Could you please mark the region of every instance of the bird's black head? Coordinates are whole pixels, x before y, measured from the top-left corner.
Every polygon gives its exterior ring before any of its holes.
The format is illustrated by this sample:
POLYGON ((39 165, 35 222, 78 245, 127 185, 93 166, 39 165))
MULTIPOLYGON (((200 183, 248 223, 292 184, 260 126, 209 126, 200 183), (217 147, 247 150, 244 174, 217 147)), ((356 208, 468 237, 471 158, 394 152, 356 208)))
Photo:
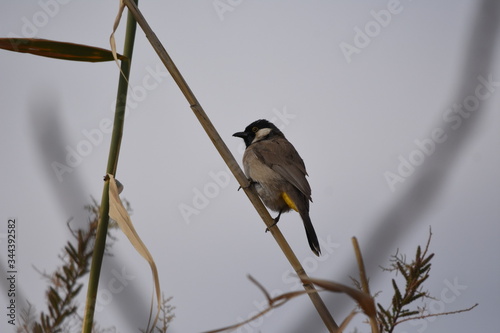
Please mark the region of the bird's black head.
POLYGON ((261 140, 266 139, 275 135, 283 136, 283 133, 272 123, 264 119, 261 119, 254 122, 247 126, 243 132, 238 132, 233 134, 233 136, 242 138, 244 141, 247 147, 253 143, 261 140))

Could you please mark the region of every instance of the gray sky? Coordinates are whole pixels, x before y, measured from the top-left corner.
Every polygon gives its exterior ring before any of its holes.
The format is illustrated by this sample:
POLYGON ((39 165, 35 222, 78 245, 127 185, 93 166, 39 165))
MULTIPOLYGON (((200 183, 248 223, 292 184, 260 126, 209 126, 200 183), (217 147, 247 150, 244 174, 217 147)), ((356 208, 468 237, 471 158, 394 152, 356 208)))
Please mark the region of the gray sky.
MULTIPOLYGON (((500 268, 494 255, 499 252, 500 184, 499 125, 500 79, 498 25, 500 10, 494 1, 366 1, 356 2, 244 1, 193 1, 141 2, 139 6, 238 161, 242 158, 243 142, 230 136, 258 118, 267 118, 281 128, 305 160, 312 189, 311 218, 321 241, 323 256, 317 259, 310 251, 298 213, 283 214, 279 226, 310 276, 348 283, 356 273, 351 237, 359 237, 373 291, 382 291, 376 301, 389 304, 391 275, 380 270, 397 249, 411 258, 418 244, 425 244, 431 225, 433 236, 430 250, 436 254, 427 288, 437 299, 429 304, 430 313, 458 310, 480 303, 472 312, 420 321, 401 326, 399 332, 475 331, 479 322, 483 331, 493 331, 500 297, 497 286, 500 268)), ((250 273, 270 291, 285 292, 297 289, 291 268, 245 196, 191 112, 186 102, 138 27, 130 82, 132 86, 117 176, 126 188, 121 195, 131 203, 135 227, 157 262, 163 291, 177 308, 171 332, 200 332, 232 324, 257 312, 266 298, 245 277, 250 273)), ((83 206, 93 198, 100 200, 110 138, 108 123, 112 118, 119 71, 114 63, 94 64, 69 62, 1 51, 0 104, 4 110, 0 124, 0 151, 3 171, 0 175, 0 237, 6 234, 8 218, 17 218, 18 306, 26 299, 44 311, 45 283, 32 266, 50 272, 60 263, 57 257, 69 235, 65 222, 72 217, 76 226, 86 222, 83 206), (68 166, 68 172, 55 173, 54 161, 68 166)), ((118 6, 117 1, 46 1, 8 2, 0 6, 0 36, 37 37, 109 48, 109 37, 118 6)), ((96 320, 104 327, 115 326, 119 332, 135 332, 145 327, 152 287, 149 267, 118 230, 112 258, 105 258, 96 320), (124 283, 118 292, 113 287, 118 275, 124 283)), ((306 297, 285 305, 239 332, 326 332, 306 297)), ((345 296, 324 294, 323 298, 339 323, 355 305, 345 296)), ((117 32, 118 50, 123 49, 124 21, 117 32)), ((368 330, 360 314, 351 329, 368 330)), ((2 310, 8 299, 4 283, 0 300, 2 310)), ((0 328, 11 328, 2 313, 0 328)), ((6 255, 0 258, 2 271, 6 271, 6 255)))

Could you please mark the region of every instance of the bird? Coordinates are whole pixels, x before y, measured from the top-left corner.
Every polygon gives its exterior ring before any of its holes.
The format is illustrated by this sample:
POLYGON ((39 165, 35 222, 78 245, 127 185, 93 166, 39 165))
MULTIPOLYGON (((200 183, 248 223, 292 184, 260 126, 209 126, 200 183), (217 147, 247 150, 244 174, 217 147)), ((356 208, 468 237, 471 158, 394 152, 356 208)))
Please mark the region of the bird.
POLYGON ((259 119, 247 126, 243 132, 233 133, 234 137, 242 138, 246 146, 243 156, 243 165, 245 173, 250 182, 250 186, 254 186, 259 196, 268 208, 278 213, 271 227, 277 224, 282 213, 293 210, 299 213, 304 225, 309 245, 315 255, 319 256, 321 252, 317 236, 309 215, 309 204, 312 200, 311 195, 311 188, 306 178, 307 174, 304 162, 292 144, 288 141, 283 133, 272 123, 265 119, 259 119))

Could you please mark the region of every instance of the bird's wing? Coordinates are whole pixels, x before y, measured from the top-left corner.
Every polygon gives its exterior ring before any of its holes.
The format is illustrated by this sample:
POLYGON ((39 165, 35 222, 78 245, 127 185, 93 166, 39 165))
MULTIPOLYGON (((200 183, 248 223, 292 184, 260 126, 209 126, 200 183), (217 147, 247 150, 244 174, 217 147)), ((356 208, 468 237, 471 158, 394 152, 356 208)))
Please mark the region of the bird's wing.
POLYGON ((261 141, 252 148, 258 159, 280 175, 298 189, 309 199, 311 199, 311 188, 305 176, 307 175, 305 165, 302 159, 291 143, 284 138, 273 138, 273 139, 261 141))

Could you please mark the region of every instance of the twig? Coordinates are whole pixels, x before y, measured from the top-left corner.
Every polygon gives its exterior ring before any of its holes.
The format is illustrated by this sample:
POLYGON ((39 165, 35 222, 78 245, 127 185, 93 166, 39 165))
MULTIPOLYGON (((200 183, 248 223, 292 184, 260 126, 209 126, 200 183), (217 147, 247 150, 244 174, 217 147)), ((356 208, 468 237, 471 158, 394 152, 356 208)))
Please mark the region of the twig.
POLYGON ((472 306, 468 308, 453 311, 431 314, 416 316, 403 319, 397 322, 397 324, 400 324, 407 321, 414 320, 425 319, 431 317, 443 316, 447 315, 451 315, 470 311, 479 305, 478 303, 477 303, 472 306))
MULTIPOLYGON (((290 300, 294 298, 310 292, 308 291, 295 291, 289 292, 279 295, 275 297, 271 297, 269 293, 256 279, 249 275, 248 274, 248 278, 262 291, 266 298, 268 302, 268 307, 244 321, 233 325, 218 329, 209 331, 203 333, 214 333, 231 332, 263 316, 270 311, 279 307, 283 305, 290 300)), ((310 291, 316 293, 316 291, 310 291)))

